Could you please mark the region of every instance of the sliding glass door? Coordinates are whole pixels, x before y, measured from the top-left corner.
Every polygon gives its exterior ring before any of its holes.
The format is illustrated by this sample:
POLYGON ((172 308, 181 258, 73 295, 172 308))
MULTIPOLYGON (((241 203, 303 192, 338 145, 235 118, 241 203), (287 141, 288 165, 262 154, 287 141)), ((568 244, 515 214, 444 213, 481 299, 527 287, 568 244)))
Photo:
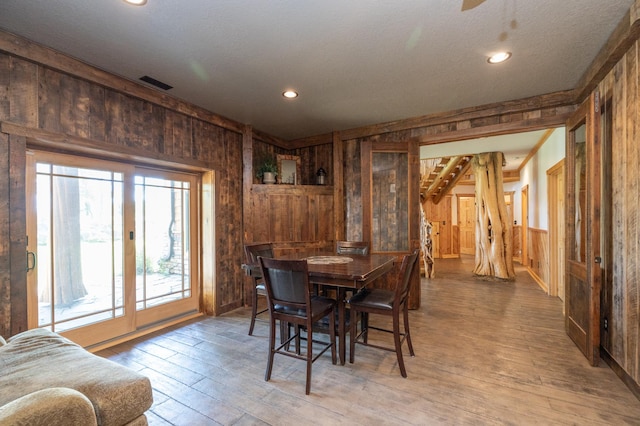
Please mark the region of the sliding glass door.
POLYGON ((191 175, 147 169, 106 161, 47 153, 35 152, 28 156, 28 249, 31 253, 29 279, 29 327, 44 327, 64 334, 84 346, 118 337, 163 319, 198 309, 197 262, 192 261, 197 234, 197 197, 193 193, 197 188, 197 178, 191 175))

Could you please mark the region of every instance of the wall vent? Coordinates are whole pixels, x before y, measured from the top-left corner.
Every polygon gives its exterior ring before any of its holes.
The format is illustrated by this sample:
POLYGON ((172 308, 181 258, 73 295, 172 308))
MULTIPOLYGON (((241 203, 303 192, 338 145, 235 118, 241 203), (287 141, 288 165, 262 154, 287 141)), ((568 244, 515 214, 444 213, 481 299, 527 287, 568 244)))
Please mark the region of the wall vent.
POLYGON ((166 91, 173 88, 174 87, 167 84, 157 80, 149 76, 145 75, 146 76, 140 77, 140 80, 159 88, 166 91))

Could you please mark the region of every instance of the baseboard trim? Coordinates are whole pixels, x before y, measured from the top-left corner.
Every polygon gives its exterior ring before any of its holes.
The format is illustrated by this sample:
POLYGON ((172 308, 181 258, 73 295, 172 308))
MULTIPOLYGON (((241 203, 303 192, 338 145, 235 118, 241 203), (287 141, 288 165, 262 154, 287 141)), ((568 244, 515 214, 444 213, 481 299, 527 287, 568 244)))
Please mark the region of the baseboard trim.
POLYGON ((618 376, 634 395, 640 402, 640 386, 611 356, 605 349, 601 347, 600 350, 600 354, 601 358, 605 361, 614 372, 618 376))
POLYGON ((529 274, 538 284, 545 292, 548 296, 549 292, 549 288, 547 284, 529 267, 527 267, 527 271, 529 274))

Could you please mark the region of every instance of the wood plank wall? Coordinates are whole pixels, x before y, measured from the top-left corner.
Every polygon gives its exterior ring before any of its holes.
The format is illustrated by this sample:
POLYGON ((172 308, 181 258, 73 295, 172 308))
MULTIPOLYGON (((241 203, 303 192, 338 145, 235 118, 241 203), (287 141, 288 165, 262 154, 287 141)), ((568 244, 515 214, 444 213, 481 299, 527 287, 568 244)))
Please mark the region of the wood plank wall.
POLYGON ((548 293, 549 289, 549 244, 548 231, 529 227, 528 232, 529 234, 527 240, 528 247, 527 250, 527 259, 526 264, 530 272, 541 287, 548 293))
POLYGON ((612 288, 604 292, 605 296, 602 301, 601 316, 608 319, 608 329, 601 334, 602 346, 608 354, 637 385, 640 383, 640 193, 640 116, 640 44, 637 40, 598 87, 603 101, 610 100, 613 109, 612 138, 612 168, 611 172, 612 190, 612 253, 613 277, 612 288))
MULTIPOLYGON (((240 267, 243 257, 242 238, 242 135, 233 127, 242 128, 232 123, 231 130, 197 117, 202 114, 195 108, 191 112, 186 108, 179 112, 152 101, 146 100, 0 51, 0 119, 4 129, 11 127, 29 132, 34 129, 56 141, 58 149, 74 151, 74 141, 93 148, 94 155, 101 150, 105 153, 122 152, 134 158, 160 160, 163 165, 174 164, 175 168, 216 170, 216 214, 218 231, 216 235, 216 306, 208 307, 210 311, 223 312, 241 305, 243 274, 240 267)), ((25 149, 39 141, 1 133, 0 138, 0 178, 11 185, 3 185, 0 194, 0 283, 0 334, 7 336, 26 330, 26 276, 24 272, 24 254, 26 249, 24 161, 25 149)))
POLYGON ((522 259, 522 225, 514 225, 513 228, 513 253, 512 253, 514 261, 520 262, 522 264, 526 264, 522 259))

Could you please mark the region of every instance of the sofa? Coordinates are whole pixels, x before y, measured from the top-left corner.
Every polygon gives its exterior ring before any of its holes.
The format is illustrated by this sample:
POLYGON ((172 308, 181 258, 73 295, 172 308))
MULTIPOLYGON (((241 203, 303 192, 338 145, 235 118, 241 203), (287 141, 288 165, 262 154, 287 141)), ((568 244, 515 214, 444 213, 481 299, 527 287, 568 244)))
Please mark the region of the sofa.
POLYGON ((0 425, 102 425, 106 426, 129 425, 147 425, 146 413, 153 401, 151 384, 148 378, 141 374, 114 362, 95 355, 60 335, 44 329, 31 329, 5 340, 0 337, 0 425))

